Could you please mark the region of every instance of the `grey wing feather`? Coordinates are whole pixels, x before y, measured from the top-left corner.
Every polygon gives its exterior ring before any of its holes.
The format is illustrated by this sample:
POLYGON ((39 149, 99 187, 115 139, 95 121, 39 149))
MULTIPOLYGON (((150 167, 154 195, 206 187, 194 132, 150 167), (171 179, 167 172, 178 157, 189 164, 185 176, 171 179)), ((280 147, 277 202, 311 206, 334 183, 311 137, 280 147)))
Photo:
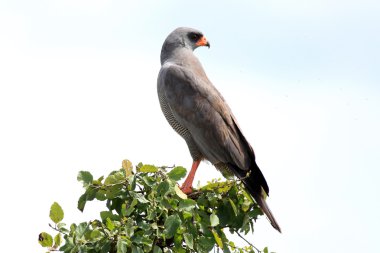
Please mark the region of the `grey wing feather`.
POLYGON ((178 65, 164 65, 161 70, 159 77, 159 92, 164 96, 172 114, 178 122, 188 130, 204 157, 214 164, 219 163, 231 163, 243 170, 248 170, 254 158, 253 151, 242 134, 234 118, 230 109, 219 92, 216 89, 207 79, 201 78, 197 75, 178 65))

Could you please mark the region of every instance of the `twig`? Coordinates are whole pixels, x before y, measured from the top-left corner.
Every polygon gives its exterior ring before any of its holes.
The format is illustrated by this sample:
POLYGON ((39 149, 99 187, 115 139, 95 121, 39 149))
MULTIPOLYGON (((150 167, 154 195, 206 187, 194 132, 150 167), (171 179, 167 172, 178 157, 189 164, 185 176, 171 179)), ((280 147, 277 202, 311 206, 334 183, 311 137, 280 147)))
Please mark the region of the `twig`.
POLYGON ((65 235, 69 235, 67 233, 62 231, 55 226, 52 226, 49 222, 49 227, 50 227, 54 230, 65 235))
MULTIPOLYGON (((242 180, 246 178, 246 177, 242 178, 238 178, 233 180, 229 180, 220 182, 210 183, 211 184, 219 184, 215 187, 211 189, 214 191, 215 191, 222 188, 227 187, 233 186, 234 184, 238 184, 242 182, 242 180)), ((188 194, 188 197, 192 199, 196 199, 198 196, 204 192, 202 189, 202 188, 206 188, 209 184, 204 186, 197 191, 191 192, 193 193, 188 194)))
POLYGON ((247 240, 237 231, 235 231, 240 238, 242 239, 248 244, 252 247, 259 253, 261 253, 261 251, 247 240))
POLYGON ((157 167, 164 170, 168 168, 170 168, 171 169, 177 167, 174 165, 170 166, 166 166, 164 165, 159 167, 157 167))

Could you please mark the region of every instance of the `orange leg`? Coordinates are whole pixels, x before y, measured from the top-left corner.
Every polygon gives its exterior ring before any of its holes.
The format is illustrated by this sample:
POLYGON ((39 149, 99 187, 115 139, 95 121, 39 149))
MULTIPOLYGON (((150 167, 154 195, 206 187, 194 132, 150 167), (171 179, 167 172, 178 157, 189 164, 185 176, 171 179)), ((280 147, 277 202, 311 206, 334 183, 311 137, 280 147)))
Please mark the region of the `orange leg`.
POLYGON ((196 171, 201 161, 200 160, 196 160, 195 162, 194 160, 191 169, 191 170, 181 188, 182 191, 186 194, 190 194, 192 191, 192 185, 196 171))

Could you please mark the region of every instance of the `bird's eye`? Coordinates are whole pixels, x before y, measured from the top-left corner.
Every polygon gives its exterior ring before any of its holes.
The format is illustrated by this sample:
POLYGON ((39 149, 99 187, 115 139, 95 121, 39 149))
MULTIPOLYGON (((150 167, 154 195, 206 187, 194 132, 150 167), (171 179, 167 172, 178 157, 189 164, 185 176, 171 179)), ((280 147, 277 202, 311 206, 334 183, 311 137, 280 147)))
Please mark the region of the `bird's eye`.
POLYGON ((198 41, 201 36, 200 34, 194 33, 190 33, 188 36, 191 40, 195 42, 198 41))

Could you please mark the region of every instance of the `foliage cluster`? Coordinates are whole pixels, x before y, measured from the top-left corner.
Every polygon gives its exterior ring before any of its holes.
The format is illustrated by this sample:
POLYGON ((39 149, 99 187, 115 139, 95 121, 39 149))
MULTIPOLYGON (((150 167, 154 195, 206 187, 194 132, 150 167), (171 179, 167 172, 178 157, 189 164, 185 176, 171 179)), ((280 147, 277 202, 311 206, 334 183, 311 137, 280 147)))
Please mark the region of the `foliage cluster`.
MULTIPOLYGON (((83 211, 88 201, 97 200, 105 202, 107 210, 100 212, 100 219, 67 226, 63 221, 64 213, 58 202, 52 205, 50 211, 50 217, 54 224, 49 224, 52 229, 58 232, 54 237, 46 232, 39 233, 39 243, 49 251, 62 251, 66 253, 84 252, 109 253, 177 252, 181 253, 192 252, 206 253, 215 250, 221 249, 225 252, 261 252, 241 236, 253 231, 254 222, 262 213, 258 206, 246 192, 240 181, 233 180, 227 181, 214 180, 205 186, 187 196, 179 188, 177 182, 186 175, 186 169, 182 167, 174 167, 167 173, 168 167, 138 164, 134 170, 130 161, 124 159, 122 169, 111 172, 106 178, 102 177, 95 179, 89 171, 80 171, 77 178, 83 185, 85 191, 78 200, 78 209, 83 211), (228 238, 232 233, 238 235, 247 242, 247 246, 240 247, 228 238)), ((265 248, 262 252, 267 253, 269 249, 265 248)))

